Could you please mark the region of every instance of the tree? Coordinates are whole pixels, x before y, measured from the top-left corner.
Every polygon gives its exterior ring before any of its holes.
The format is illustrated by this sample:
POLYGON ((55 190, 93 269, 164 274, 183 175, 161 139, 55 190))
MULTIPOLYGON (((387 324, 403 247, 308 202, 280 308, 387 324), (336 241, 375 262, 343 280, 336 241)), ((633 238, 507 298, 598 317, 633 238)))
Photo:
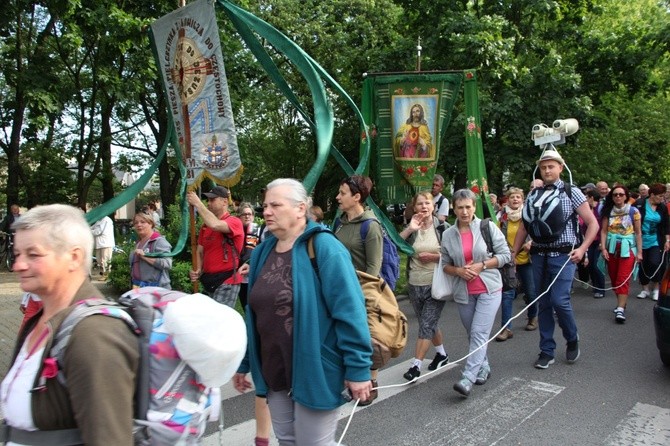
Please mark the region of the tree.
POLYGON ((49 90, 54 77, 50 69, 49 58, 48 37, 52 30, 56 20, 40 3, 28 0, 9 0, 5 6, 0 9, 0 34, 2 38, 0 45, 0 101, 0 126, 3 132, 0 145, 7 158, 7 206, 19 202, 19 179, 22 173, 22 168, 19 157, 26 117, 30 109, 34 109, 33 123, 42 117, 38 110, 53 110, 53 102, 49 90))
MULTIPOLYGON (((670 79, 670 15, 667 1, 622 2, 614 0, 430 0, 268 1, 242 0, 241 5, 283 31, 317 61, 359 102, 363 73, 415 70, 417 38, 423 47, 422 70, 477 69, 485 155, 491 187, 498 192, 508 183, 527 186, 539 152, 530 139, 531 125, 565 117, 577 117, 582 129, 559 149, 573 169, 575 182, 582 183, 605 177, 629 183, 667 179, 667 133, 663 127, 670 79), (624 163, 635 152, 636 164, 624 163)), ((113 196, 112 146, 132 150, 119 163, 143 165, 155 158, 167 135, 169 118, 144 26, 175 8, 175 1, 11 0, 0 12, 0 145, 9 201, 35 204, 42 200, 74 201, 82 206, 92 199, 91 190, 102 190, 105 200, 113 196), (75 187, 68 186, 65 166, 75 171, 75 187)), ((303 177, 315 159, 315 144, 310 127, 273 85, 224 15, 217 9, 227 74, 245 174, 233 193, 255 202, 262 186, 278 176, 303 177)), ((438 170, 461 187, 465 185, 464 113, 460 103, 442 144, 438 170)), ((333 143, 354 166, 358 164, 360 131, 357 118, 337 95, 329 91, 337 120, 333 143)), ((309 114, 311 99, 301 74, 271 46, 262 43, 309 114)), ((345 173, 331 159, 316 188, 315 200, 327 210, 345 173)), ((179 178, 174 153, 159 166, 161 198, 166 208, 175 198, 179 178)))

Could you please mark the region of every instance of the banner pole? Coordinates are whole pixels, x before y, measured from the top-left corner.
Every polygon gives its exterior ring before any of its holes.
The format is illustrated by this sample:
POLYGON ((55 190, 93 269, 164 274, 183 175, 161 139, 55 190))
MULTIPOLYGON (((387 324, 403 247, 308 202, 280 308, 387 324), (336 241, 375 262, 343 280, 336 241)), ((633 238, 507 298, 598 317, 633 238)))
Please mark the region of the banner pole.
MULTIPOLYGON (((197 242, 195 220, 195 214, 193 206, 189 205, 190 225, 191 246, 192 254, 192 262, 195 270, 198 266, 197 242)), ((196 293, 198 292, 198 281, 192 282, 193 286, 193 292, 196 293)))

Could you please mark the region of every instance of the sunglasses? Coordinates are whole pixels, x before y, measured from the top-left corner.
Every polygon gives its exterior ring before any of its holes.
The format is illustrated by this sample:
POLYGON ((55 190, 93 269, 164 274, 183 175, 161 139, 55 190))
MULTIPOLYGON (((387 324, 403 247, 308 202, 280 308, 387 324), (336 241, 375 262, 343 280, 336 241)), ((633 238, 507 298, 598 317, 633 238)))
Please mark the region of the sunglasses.
POLYGON ((613 193, 612 196, 615 197, 621 197, 627 195, 624 193, 613 193))
POLYGON ((354 195, 361 192, 360 188, 356 180, 350 177, 345 180, 344 183, 348 185, 352 195, 354 195))

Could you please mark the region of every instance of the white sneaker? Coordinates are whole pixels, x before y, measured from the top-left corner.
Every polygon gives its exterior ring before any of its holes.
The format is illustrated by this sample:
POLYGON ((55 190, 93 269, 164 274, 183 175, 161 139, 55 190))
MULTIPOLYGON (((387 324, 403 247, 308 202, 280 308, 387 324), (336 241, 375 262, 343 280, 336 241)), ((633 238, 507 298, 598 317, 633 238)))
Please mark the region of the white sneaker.
POLYGON ((659 291, 658 289, 654 289, 652 293, 652 300, 654 301, 658 301, 659 295, 659 291))
POLYGON ((644 299, 650 296, 650 295, 649 291, 643 289, 637 296, 637 298, 642 299, 644 299))

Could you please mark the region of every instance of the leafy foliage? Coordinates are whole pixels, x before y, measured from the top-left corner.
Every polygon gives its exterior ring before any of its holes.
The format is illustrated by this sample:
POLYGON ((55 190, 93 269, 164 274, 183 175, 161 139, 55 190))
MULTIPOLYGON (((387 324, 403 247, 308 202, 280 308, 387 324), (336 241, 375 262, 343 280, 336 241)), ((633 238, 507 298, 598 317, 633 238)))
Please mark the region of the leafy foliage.
MULTIPOLYGON (((317 0, 243 0, 237 3, 282 30, 328 71, 358 103, 364 73, 416 70, 416 46, 420 37, 422 49, 421 71, 477 69, 484 149, 491 188, 499 192, 508 183, 527 187, 539 152, 530 139, 531 125, 571 116, 580 120, 581 131, 559 147, 579 184, 600 179, 629 183, 669 182, 667 114, 670 83, 670 11, 667 1, 569 0, 334 0, 326 2, 317 0)), ((0 17, 0 202, 18 202, 24 206, 61 201, 82 206, 111 198, 117 191, 111 168, 137 169, 155 158, 167 135, 168 115, 145 27, 176 7, 174 1, 112 0, 7 0, 0 17), (114 166, 112 146, 127 149, 114 166)), ((274 86, 225 18, 219 13, 220 35, 245 174, 233 194, 251 202, 260 201, 260 188, 278 176, 302 178, 316 157, 311 129, 274 86)), ((438 170, 458 188, 465 185, 464 109, 460 103, 442 144, 438 170)), ((359 126, 356 117, 336 95, 331 95, 336 121, 334 144, 354 166, 358 161, 359 126)), ((331 159, 313 194, 316 201, 331 217, 336 207, 333 198, 344 172, 331 159)), ((159 167, 160 198, 169 214, 176 199, 179 179, 173 152, 159 167)), ((309 113, 309 91, 297 70, 274 48, 262 43, 309 113)))

